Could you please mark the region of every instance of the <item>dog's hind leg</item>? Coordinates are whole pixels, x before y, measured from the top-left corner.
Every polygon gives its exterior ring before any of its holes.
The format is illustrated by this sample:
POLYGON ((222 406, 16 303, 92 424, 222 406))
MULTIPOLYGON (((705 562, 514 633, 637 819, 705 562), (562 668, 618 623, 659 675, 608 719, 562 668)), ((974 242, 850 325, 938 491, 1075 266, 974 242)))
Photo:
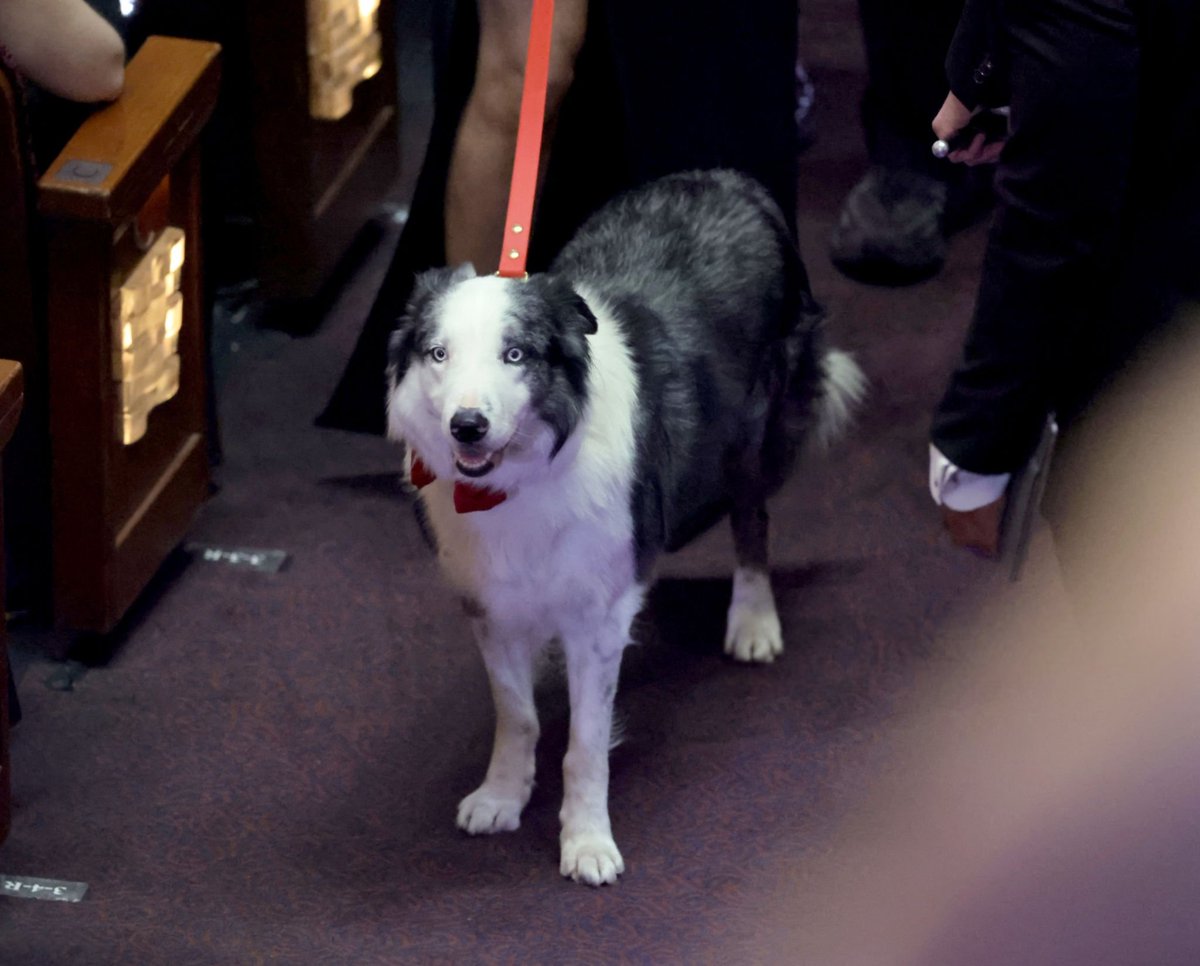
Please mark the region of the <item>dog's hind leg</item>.
POLYGON ((457 812, 457 826, 472 834, 484 834, 518 829, 520 815, 531 794, 535 770, 535 748, 539 732, 534 696, 534 657, 539 645, 511 628, 498 627, 483 617, 476 617, 471 622, 487 669, 496 711, 496 725, 492 755, 484 783, 460 802, 457 812))
POLYGON ((765 497, 752 478, 743 482, 738 488, 731 511, 731 522, 738 564, 733 577, 732 597, 727 617, 725 653, 743 662, 772 662, 783 650, 782 633, 769 576, 768 551, 769 521, 765 497))

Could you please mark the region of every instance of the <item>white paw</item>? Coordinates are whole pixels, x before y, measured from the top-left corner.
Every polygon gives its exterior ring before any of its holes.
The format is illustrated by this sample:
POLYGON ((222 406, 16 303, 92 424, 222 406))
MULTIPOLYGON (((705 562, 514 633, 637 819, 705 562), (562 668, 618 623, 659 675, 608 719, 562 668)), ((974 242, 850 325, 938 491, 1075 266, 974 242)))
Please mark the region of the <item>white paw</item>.
POLYGON ((737 620, 731 620, 728 627, 725 645, 725 653, 742 662, 771 663, 782 652, 783 646, 781 627, 777 616, 772 613, 757 615, 739 615, 737 620))
POLYGON ((496 793, 485 784, 462 800, 458 807, 456 820, 458 827, 473 835, 488 834, 519 829, 520 817, 525 801, 520 798, 496 793))
POLYGON ((735 574, 732 601, 728 613, 724 652, 742 662, 770 663, 783 651, 782 631, 768 577, 763 573, 739 569, 735 574))
POLYGON ((562 838, 560 870, 563 876, 595 886, 615 883, 618 876, 624 872, 624 862, 615 842, 610 835, 595 833, 587 833, 562 838))

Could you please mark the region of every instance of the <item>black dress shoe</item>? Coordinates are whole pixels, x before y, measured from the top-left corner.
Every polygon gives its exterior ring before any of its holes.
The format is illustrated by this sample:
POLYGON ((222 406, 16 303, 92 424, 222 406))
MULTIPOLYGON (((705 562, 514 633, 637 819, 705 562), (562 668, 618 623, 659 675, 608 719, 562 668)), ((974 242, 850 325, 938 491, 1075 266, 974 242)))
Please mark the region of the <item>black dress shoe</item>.
POLYGON ((851 191, 844 203, 831 237, 830 253, 834 266, 855 280, 884 285, 906 285, 926 279, 939 272, 946 258, 946 243, 943 225, 947 202, 947 186, 941 181, 921 173, 873 167, 851 191))

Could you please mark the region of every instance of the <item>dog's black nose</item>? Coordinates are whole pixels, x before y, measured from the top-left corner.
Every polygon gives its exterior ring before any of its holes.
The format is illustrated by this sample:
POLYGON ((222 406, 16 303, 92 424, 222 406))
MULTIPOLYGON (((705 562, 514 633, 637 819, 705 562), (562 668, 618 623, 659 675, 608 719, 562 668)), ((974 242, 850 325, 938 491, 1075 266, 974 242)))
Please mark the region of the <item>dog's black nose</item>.
POLYGON ((483 438, 488 431, 490 425, 488 420, 479 409, 470 408, 458 410, 452 417, 450 421, 450 428, 452 436, 460 442, 469 443, 477 442, 483 438))

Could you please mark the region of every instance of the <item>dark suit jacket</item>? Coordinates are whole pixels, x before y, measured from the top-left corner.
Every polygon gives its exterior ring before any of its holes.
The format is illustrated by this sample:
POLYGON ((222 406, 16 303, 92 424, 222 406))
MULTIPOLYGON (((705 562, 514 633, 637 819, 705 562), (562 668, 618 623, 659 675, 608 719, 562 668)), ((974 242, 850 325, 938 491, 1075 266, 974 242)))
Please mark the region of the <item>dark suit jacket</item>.
POLYGON ((1007 66, 1004 60, 1005 47, 999 16, 997 0, 966 0, 946 61, 946 70, 950 88, 968 108, 1004 106, 1008 104, 1007 66))

